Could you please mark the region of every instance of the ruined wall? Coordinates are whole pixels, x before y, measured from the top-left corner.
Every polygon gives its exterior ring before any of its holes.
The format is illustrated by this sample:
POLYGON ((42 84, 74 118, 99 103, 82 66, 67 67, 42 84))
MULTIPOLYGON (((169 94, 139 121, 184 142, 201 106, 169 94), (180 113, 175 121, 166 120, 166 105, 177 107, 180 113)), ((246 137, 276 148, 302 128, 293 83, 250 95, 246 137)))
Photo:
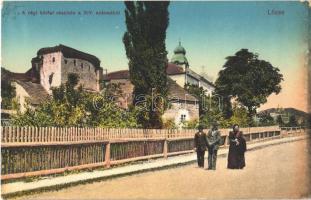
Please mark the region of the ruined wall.
POLYGON ((51 53, 43 55, 42 58, 43 59, 42 66, 40 70, 40 83, 49 94, 51 94, 51 92, 50 88, 52 87, 56 87, 60 86, 61 82, 62 75, 61 74, 61 60, 62 56, 61 52, 54 52, 56 53, 51 53))
POLYGON ((62 75, 61 80, 62 83, 65 83, 67 81, 67 77, 69 73, 74 73, 78 75, 79 77, 79 85, 82 85, 84 89, 89 90, 95 91, 99 91, 99 83, 101 76, 99 75, 101 71, 102 70, 96 70, 96 69, 93 64, 85 60, 73 58, 67 58, 62 56, 61 63, 62 66, 61 71, 62 75))

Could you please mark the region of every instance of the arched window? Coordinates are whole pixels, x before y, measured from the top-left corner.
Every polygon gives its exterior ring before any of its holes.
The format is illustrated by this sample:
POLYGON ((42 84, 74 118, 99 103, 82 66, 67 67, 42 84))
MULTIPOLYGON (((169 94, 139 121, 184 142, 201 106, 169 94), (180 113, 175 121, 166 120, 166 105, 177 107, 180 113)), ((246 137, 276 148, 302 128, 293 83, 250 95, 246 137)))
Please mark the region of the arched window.
POLYGON ((76 60, 74 60, 74 66, 76 66, 76 60))
POLYGON ((54 64, 55 60, 55 57, 52 57, 52 61, 54 64))

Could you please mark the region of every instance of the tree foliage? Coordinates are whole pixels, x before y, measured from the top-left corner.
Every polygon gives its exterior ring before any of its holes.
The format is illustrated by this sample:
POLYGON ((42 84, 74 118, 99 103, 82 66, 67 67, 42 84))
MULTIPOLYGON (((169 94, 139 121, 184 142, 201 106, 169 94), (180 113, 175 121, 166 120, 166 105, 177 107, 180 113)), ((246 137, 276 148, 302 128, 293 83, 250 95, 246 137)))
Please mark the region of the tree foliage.
POLYGON ((219 99, 217 95, 207 96, 206 92, 203 88, 193 84, 186 84, 185 89, 192 95, 199 99, 199 106, 200 120, 196 123, 202 125, 207 128, 210 127, 213 123, 217 122, 221 128, 229 128, 234 124, 238 124, 243 127, 248 126, 249 120, 246 109, 242 106, 235 103, 232 109, 232 114, 230 118, 226 118, 223 108, 222 99, 219 99))
POLYGON ((11 81, 7 80, 1 80, 1 108, 4 109, 12 109, 14 107, 13 104, 14 98, 16 95, 15 88, 12 86, 11 81))
POLYGON ((264 112, 258 116, 259 118, 259 126, 271 126, 276 124, 276 122, 275 122, 273 117, 269 114, 271 113, 265 112, 264 112))
POLYGON ((227 110, 226 110, 228 118, 232 113, 230 112, 231 106, 229 105, 232 98, 233 98, 247 108, 249 117, 251 117, 256 113, 256 109, 262 104, 266 103, 269 95, 273 93, 278 94, 281 90, 281 86, 280 84, 283 79, 283 75, 279 73, 279 69, 273 66, 267 61, 258 59, 258 55, 248 51, 247 49, 242 49, 233 56, 226 57, 227 60, 219 74, 218 78, 215 83, 216 85, 216 93, 222 95, 226 101, 225 100, 227 110))
POLYGON ((278 115, 276 119, 276 123, 281 127, 282 125, 283 127, 285 123, 284 123, 282 118, 281 115, 278 115))
POLYGON ((206 90, 203 89, 203 87, 199 87, 198 85, 186 83, 184 87, 187 92, 198 99, 199 109, 199 116, 204 115, 207 109, 206 109, 208 102, 208 97, 204 94, 206 94, 206 90))
POLYGON ((295 127, 298 126, 298 122, 295 116, 296 115, 290 115, 288 124, 287 125, 291 127, 295 127))
MULTIPOLYGON (((167 85, 166 67, 167 65, 167 53, 165 44, 166 32, 169 21, 169 16, 168 9, 169 1, 157 2, 140 1, 138 2, 125 1, 126 10, 125 8, 126 24, 127 30, 124 35, 123 40, 125 47, 126 53, 129 63, 130 80, 134 86, 134 96, 144 95, 147 103, 147 111, 145 110, 139 113, 139 121, 144 127, 153 128, 162 128, 162 123, 161 116, 165 109, 165 103, 160 100, 153 101, 151 97, 159 95, 166 99, 168 90, 167 85), (159 108, 155 110, 154 107, 159 108)), ((134 98, 134 106, 139 100, 138 98, 134 98)))
POLYGON ((77 88, 78 78, 75 74, 69 74, 67 83, 56 88, 52 88, 52 97, 34 109, 28 106, 25 112, 23 113, 18 112, 13 118, 13 124, 21 126, 57 126, 61 127, 72 126, 80 126, 103 127, 109 128, 116 127, 137 127, 136 116, 137 112, 133 109, 129 110, 129 111, 119 108, 116 104, 110 97, 116 91, 117 85, 110 86, 105 90, 103 94, 84 92, 81 87, 77 88))

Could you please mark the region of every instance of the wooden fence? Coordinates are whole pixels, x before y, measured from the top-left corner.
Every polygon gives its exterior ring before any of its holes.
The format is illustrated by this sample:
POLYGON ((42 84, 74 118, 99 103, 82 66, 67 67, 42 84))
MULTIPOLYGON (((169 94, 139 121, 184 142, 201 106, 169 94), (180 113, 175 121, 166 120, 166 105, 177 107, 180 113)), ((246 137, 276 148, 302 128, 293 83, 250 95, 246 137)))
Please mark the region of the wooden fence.
MULTIPOLYGON (((140 160, 164 157, 193 152, 194 145, 193 140, 194 135, 197 130, 179 130, 131 129, 115 129, 93 128, 77 128, 33 127, 1 127, 1 136, 2 146, 1 150, 2 162, 1 171, 2 173, 1 180, 3 180, 60 173, 67 171, 99 167, 109 167, 112 165, 140 160)), ((280 128, 277 126, 259 127, 241 128, 248 142, 256 142, 264 140, 289 136, 304 133, 304 129, 300 127, 292 128, 280 128)), ((228 146, 228 135, 229 129, 220 129, 223 140, 222 148, 228 146)))

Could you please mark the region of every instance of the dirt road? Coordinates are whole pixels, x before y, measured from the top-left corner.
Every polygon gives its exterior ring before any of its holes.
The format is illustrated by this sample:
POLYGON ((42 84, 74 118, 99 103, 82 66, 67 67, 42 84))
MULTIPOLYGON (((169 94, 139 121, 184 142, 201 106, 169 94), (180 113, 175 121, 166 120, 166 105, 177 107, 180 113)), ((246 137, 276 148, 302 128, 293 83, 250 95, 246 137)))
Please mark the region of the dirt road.
POLYGON ((29 196, 19 197, 14 199, 134 199, 138 198, 151 199, 183 199, 230 198, 292 198, 311 197, 310 194, 311 187, 309 179, 311 165, 306 161, 309 154, 307 140, 303 140, 269 147, 254 151, 247 152, 246 157, 246 168, 243 170, 230 170, 226 169, 226 158, 219 158, 216 171, 210 171, 197 168, 196 165, 192 165, 152 172, 148 172, 120 178, 67 188, 57 191, 36 194, 29 196))

